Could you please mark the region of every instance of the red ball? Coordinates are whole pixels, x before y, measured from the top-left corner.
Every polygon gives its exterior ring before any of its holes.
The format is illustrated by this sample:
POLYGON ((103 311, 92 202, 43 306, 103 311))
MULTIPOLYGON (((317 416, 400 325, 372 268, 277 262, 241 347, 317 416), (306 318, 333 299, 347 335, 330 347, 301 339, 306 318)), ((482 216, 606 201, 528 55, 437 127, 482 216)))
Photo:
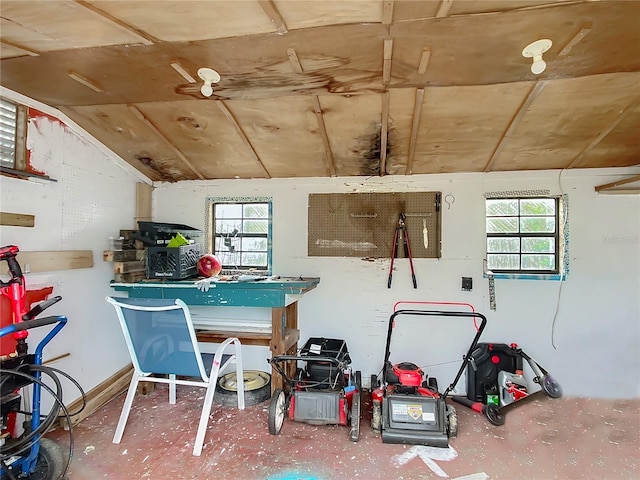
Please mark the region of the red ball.
POLYGON ((197 265, 197 270, 200 275, 204 277, 209 277, 218 275, 222 271, 222 266, 219 260, 213 255, 209 254, 205 254, 198 260, 197 265))

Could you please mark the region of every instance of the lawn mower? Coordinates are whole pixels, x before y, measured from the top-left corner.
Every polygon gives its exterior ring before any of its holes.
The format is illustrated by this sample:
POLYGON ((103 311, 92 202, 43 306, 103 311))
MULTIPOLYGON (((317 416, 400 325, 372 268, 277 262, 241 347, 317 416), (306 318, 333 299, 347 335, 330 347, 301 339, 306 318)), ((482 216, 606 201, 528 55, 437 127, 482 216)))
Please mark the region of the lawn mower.
POLYGON ((499 426, 504 424, 507 411, 535 397, 541 392, 552 398, 558 398, 562 396, 562 390, 559 384, 549 373, 527 354, 515 343, 508 344, 500 343, 479 343, 472 353, 467 372, 467 396, 452 396, 452 400, 485 415, 491 424, 499 426), (541 390, 530 392, 528 383, 522 366, 525 360, 534 374, 532 381, 540 385, 541 390))
POLYGON ((393 312, 389 320, 384 361, 380 375, 373 375, 371 381, 372 395, 372 426, 374 430, 381 431, 382 443, 423 445, 447 448, 449 444, 449 439, 457 436, 458 425, 455 407, 446 403, 447 396, 455 387, 463 373, 486 325, 486 319, 481 313, 471 312, 401 309, 393 312), (453 381, 443 393, 439 393, 437 379, 426 375, 422 368, 412 362, 402 362, 394 364, 390 362, 390 351, 391 339, 396 319, 403 316, 425 316, 473 318, 475 322, 481 320, 469 349, 453 381))
POLYGON ((316 425, 350 425, 350 439, 356 443, 359 438, 361 402, 361 371, 353 372, 350 365, 351 361, 345 340, 313 337, 308 340, 297 355, 280 355, 272 357, 268 362, 283 377, 284 389, 277 389, 273 392, 269 409, 268 425, 270 434, 277 436, 281 431, 286 416, 291 420, 316 425))
MULTIPOLYGON (((27 311, 25 281, 17 259, 18 247, 12 245, 0 248, 0 261, 7 261, 11 279, 6 282, 0 280, 0 293, 11 301, 12 323, 0 328, 0 337, 11 335, 16 342, 15 353, 0 358, 0 405, 1 411, 0 462, 0 480, 26 479, 35 480, 57 480, 63 478, 68 468, 72 453, 72 441, 70 441, 69 452, 66 463, 60 446, 55 442, 43 436, 58 418, 61 409, 70 427, 71 423, 70 415, 62 402, 62 387, 56 373, 64 375, 80 388, 77 382, 63 372, 43 364, 43 349, 66 324, 67 319, 64 315, 35 318, 47 308, 61 300, 59 296, 46 300, 27 311), (27 344, 28 330, 53 324, 53 327, 39 343, 33 353, 29 353, 27 344), (47 415, 41 414, 41 401, 43 393, 48 393, 55 400, 47 415), (31 405, 23 404, 21 392, 30 387, 31 405), (55 383, 55 391, 44 382, 45 376, 55 383)), ((71 426, 69 432, 71 440, 71 426)))

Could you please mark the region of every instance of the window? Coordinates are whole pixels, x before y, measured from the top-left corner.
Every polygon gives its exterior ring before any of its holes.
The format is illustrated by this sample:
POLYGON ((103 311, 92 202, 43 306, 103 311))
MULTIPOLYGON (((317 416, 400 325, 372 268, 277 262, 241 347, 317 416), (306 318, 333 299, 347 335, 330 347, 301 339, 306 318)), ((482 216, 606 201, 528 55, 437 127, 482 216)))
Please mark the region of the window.
POLYGON ((265 273, 270 273, 271 267, 271 201, 216 201, 216 199, 210 199, 211 213, 211 222, 209 246, 212 252, 221 262, 224 270, 241 271, 255 270, 265 273))
POLYGON ((0 98, 0 165, 10 168, 15 168, 17 123, 17 105, 0 98))
MULTIPOLYGON (((26 151, 27 107, 13 103, 4 99, 0 99, 0 168, 3 173, 20 176, 28 170, 26 151)), ((32 171, 28 176, 33 176, 32 171)))
POLYGON ((487 264, 487 269, 494 273, 549 274, 559 274, 561 270, 560 246, 560 199, 555 197, 541 197, 537 198, 498 198, 486 200, 487 264))

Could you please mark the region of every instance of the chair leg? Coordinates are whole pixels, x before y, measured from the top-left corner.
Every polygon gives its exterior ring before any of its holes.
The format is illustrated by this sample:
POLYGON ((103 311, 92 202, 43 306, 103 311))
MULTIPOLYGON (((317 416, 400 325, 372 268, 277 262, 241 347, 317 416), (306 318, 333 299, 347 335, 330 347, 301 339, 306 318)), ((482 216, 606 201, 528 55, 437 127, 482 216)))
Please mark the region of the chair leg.
MULTIPOLYGON (((176 384, 174 383, 169 383, 169 402, 171 405, 175 405, 176 401, 176 384)), ((172 382, 176 380, 176 375, 170 374, 169 373, 169 378, 172 382)))
POLYGON ((200 456, 202 451, 205 436, 213 401, 217 381, 217 377, 212 376, 206 393, 201 415, 194 445, 193 454, 195 456, 200 456))
POLYGON ((236 368, 237 392, 238 410, 244 410, 245 408, 244 376, 243 371, 242 354, 241 350, 237 344, 236 347, 236 356, 235 360, 236 368))
POLYGON ((121 413, 112 442, 118 444, 116 443, 120 443, 128 418, 137 389, 139 383, 140 377, 134 372, 121 413))

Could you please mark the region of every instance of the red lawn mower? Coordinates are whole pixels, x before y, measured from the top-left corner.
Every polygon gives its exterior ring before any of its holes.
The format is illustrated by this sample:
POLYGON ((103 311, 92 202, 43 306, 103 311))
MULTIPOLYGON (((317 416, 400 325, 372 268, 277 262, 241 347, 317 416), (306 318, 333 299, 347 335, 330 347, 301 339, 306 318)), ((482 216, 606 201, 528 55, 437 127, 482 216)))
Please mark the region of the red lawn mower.
POLYGON ((393 312, 389 320, 385 354, 383 367, 380 375, 373 375, 371 380, 373 412, 372 423, 373 430, 380 431, 383 443, 423 445, 448 448, 448 440, 457 436, 457 417, 455 407, 445 402, 447 396, 455 387, 464 372, 486 324, 486 317, 476 312, 445 311, 402 309, 393 312), (389 361, 391 338, 397 316, 424 316, 473 318, 475 323, 480 318, 480 325, 476 327, 476 333, 453 382, 446 389, 443 393, 439 393, 437 379, 433 377, 428 377, 420 367, 410 361, 393 364, 389 361))
POLYGON ((269 411, 268 425, 270 434, 275 435, 280 433, 285 419, 316 425, 350 425, 350 439, 355 442, 359 440, 359 434, 361 403, 360 395, 361 385, 361 371, 353 372, 350 365, 351 361, 345 340, 321 338, 308 339, 298 355, 280 355, 272 357, 269 361, 272 366, 284 379, 284 389, 276 389, 272 395, 269 411), (288 366, 293 366, 295 363, 295 376, 290 375, 288 366))

